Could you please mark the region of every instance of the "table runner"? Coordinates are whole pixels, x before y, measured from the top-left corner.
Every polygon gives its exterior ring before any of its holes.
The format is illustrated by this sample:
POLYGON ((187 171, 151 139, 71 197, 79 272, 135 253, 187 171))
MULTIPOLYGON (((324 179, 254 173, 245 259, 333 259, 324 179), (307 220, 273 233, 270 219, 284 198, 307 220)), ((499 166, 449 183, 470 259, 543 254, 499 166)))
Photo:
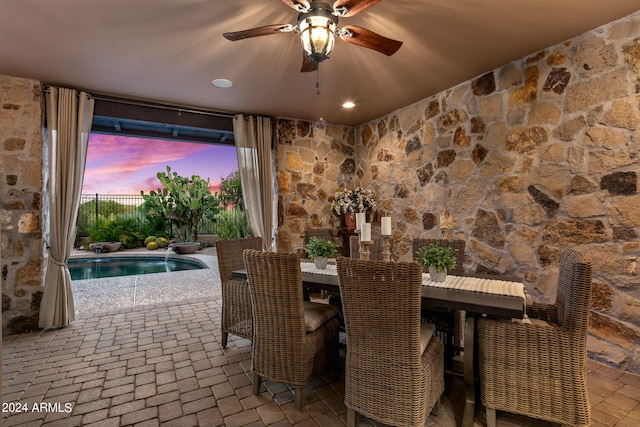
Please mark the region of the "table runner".
POLYGON ((507 281, 496 279, 492 279, 471 277, 447 275, 445 281, 441 282, 432 281, 428 273, 423 273, 423 286, 427 286, 452 289, 458 289, 468 291, 500 295, 515 296, 520 297, 526 300, 525 288, 523 284, 519 282, 507 281))
MULTIPOLYGON (((422 278, 422 285, 443 288, 464 290, 474 292, 521 297, 525 301, 526 295, 524 285, 519 282, 508 281, 496 279, 479 278, 462 276, 447 275, 445 282, 435 282, 431 280, 428 273, 423 273, 422 278)), ((306 273, 334 276, 337 276, 337 266, 334 264, 328 264, 326 269, 319 269, 311 262, 301 262, 301 272, 306 273)))
POLYGON ((306 273, 326 275, 333 276, 337 276, 337 265, 332 263, 327 265, 326 269, 320 269, 316 268, 314 262, 301 262, 301 272, 306 273))

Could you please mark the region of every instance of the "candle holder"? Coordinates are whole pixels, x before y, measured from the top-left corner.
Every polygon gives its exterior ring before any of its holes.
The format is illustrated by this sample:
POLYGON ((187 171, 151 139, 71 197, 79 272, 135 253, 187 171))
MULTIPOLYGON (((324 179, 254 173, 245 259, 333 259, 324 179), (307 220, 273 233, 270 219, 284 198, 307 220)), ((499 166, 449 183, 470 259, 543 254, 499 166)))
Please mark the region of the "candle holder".
POLYGON ((359 253, 360 257, 360 260, 363 260, 368 261, 370 258, 370 246, 371 246, 373 242, 371 241, 359 241, 360 247, 359 253))
POLYGON ((382 235, 382 253, 383 261, 390 262, 391 260, 391 236, 389 235, 382 235))

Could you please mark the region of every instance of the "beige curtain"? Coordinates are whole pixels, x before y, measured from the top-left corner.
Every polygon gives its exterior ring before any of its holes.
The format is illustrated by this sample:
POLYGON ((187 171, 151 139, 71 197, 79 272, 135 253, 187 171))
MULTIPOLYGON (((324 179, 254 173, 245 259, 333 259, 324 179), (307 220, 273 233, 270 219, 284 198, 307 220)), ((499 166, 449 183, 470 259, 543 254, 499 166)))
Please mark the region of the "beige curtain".
POLYGON ((88 142, 93 113, 94 101, 88 94, 70 89, 51 87, 46 97, 47 133, 48 140, 49 190, 50 249, 48 254, 43 294, 40 309, 39 326, 43 328, 62 327, 75 320, 74 305, 69 271, 66 265, 73 247, 76 232, 75 228, 84 174, 88 142))
POLYGON ((274 218, 276 218, 277 196, 274 190, 274 176, 272 156, 272 130, 271 119, 264 117, 251 117, 246 118, 240 114, 233 118, 234 137, 237 153, 245 210, 251 231, 254 237, 263 237, 263 250, 275 250, 275 229, 274 218))

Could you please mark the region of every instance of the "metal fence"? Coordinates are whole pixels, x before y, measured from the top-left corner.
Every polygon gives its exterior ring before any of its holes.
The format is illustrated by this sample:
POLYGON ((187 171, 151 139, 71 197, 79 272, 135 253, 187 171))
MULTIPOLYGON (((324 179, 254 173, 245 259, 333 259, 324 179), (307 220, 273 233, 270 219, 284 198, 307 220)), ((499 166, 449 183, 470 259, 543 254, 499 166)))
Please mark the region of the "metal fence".
MULTIPOLYGON (((90 228, 97 223, 98 218, 108 218, 113 215, 124 215, 137 218, 138 220, 143 221, 145 216, 137 209, 144 201, 141 195, 82 194, 81 196, 77 224, 76 223, 78 236, 87 236, 90 228)), ((198 233, 202 235, 207 234, 215 234, 215 224, 206 219, 199 222, 198 233)))

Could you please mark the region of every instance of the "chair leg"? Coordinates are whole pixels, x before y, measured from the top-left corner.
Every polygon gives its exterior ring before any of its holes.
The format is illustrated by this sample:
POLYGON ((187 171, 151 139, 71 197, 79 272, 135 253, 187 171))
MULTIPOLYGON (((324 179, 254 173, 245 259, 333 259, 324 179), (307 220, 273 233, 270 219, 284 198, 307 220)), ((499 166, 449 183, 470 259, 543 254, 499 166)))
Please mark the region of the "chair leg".
POLYGON ((226 348, 228 341, 228 335, 230 335, 226 332, 222 332, 222 348, 226 348))
POLYGON ((439 397, 431 411, 431 414, 435 415, 433 416, 438 416, 439 413, 441 408, 441 403, 442 397, 439 397))
POLYGON ((497 423, 496 416, 496 410, 494 409, 486 408, 487 427, 496 427, 497 423))
POLYGON ((350 408, 347 408, 347 427, 355 427, 357 423, 358 413, 354 410, 350 408))
POLYGON ((258 374, 254 373, 253 376, 253 394, 256 395, 260 394, 260 391, 262 383, 262 379, 258 374))
POLYGON ((296 387, 294 392, 295 394, 295 405, 297 410, 301 412, 303 405, 303 395, 304 387, 296 387))

